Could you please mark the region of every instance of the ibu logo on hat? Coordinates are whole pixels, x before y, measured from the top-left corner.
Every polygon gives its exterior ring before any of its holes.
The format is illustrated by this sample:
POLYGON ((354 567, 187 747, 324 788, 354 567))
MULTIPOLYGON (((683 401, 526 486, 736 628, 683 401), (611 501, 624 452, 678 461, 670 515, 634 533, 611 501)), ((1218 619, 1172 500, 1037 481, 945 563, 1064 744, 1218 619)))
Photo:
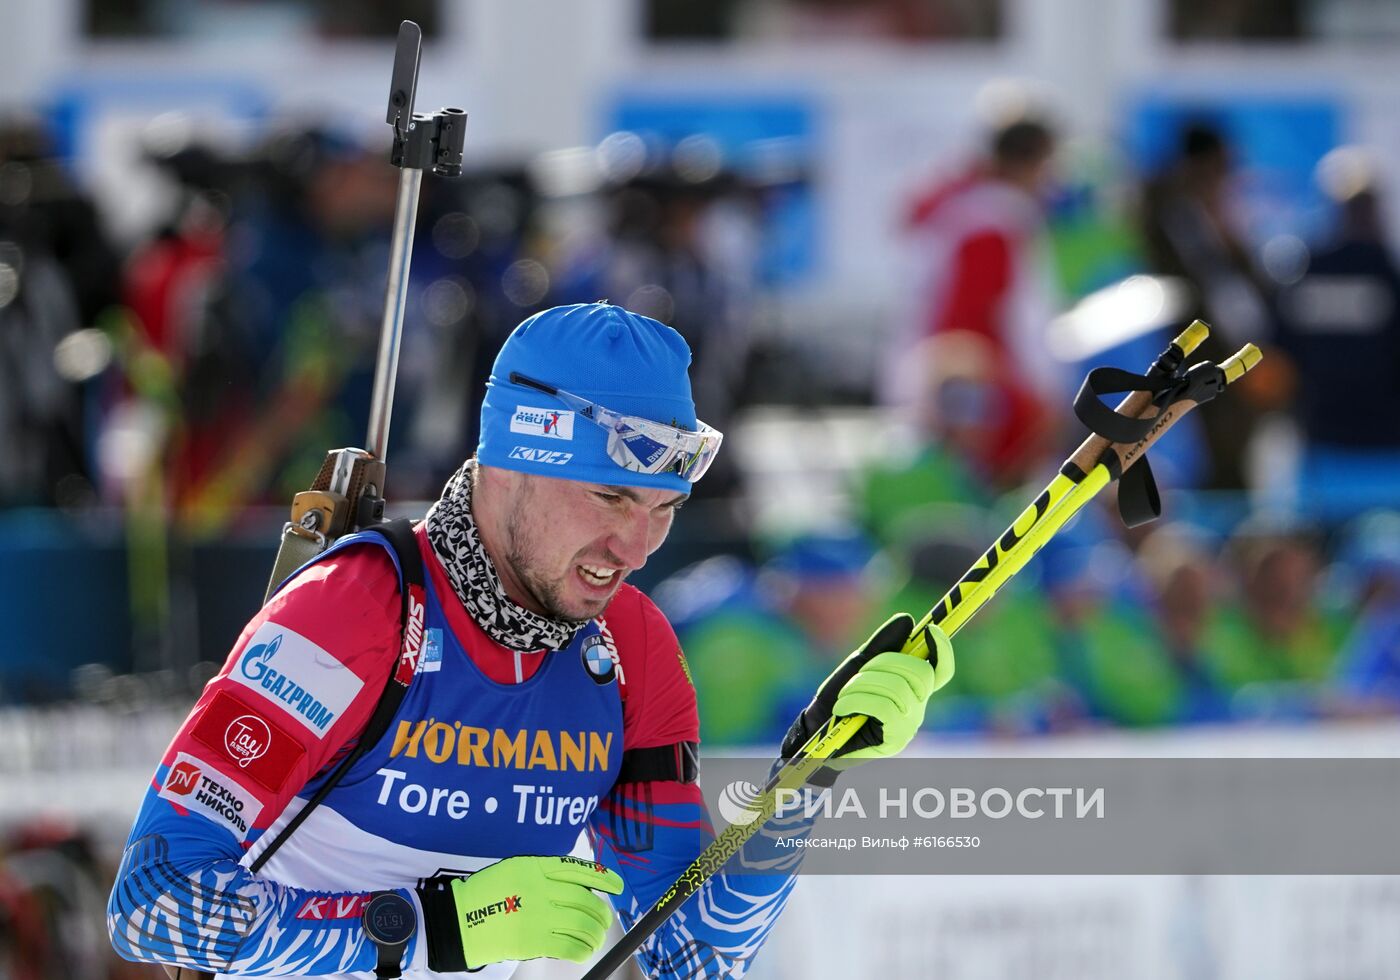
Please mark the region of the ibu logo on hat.
POLYGON ((574 411, 518 406, 510 422, 510 432, 563 440, 573 440, 574 411))

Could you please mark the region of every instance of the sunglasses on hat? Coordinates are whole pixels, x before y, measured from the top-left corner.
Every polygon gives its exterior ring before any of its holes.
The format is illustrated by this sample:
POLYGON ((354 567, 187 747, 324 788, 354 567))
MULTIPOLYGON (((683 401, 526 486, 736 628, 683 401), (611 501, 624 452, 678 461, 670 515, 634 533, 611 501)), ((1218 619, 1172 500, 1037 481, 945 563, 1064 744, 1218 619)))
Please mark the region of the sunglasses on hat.
POLYGON ((611 459, 626 470, 647 474, 673 473, 692 483, 697 482, 712 464, 723 439, 723 432, 697 420, 697 429, 692 431, 643 418, 616 412, 580 396, 512 371, 509 376, 510 383, 534 389, 555 397, 585 418, 608 431, 607 452, 611 459))

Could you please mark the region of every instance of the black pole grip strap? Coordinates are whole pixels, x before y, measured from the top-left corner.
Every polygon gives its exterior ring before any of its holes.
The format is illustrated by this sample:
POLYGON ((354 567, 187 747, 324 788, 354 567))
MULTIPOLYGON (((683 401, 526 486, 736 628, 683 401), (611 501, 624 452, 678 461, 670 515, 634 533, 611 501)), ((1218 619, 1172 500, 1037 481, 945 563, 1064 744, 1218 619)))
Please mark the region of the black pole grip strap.
POLYGON ((1161 516, 1161 499, 1153 474, 1145 456, 1132 465, 1120 476, 1117 496, 1120 518, 1127 527, 1134 528, 1152 521, 1161 516))
MULTIPOLYGON (((1136 418, 1124 415, 1105 405, 1098 397, 1105 394, 1147 391, 1155 396, 1181 384, 1180 378, 1135 374, 1121 369, 1110 367, 1099 367, 1090 371, 1075 398, 1073 405, 1076 416, 1090 431, 1115 443, 1134 443, 1145 437, 1155 422, 1156 417, 1136 418)), ((1153 401, 1161 407, 1161 400, 1154 397, 1153 401)))
MULTIPOLYGON (((1157 373, 1142 375, 1111 367, 1100 367, 1089 371, 1074 401, 1075 414, 1093 433, 1115 443, 1137 443, 1148 435, 1163 409, 1186 394, 1187 382, 1183 377, 1157 373), (1100 395, 1144 391, 1152 394, 1159 413, 1146 418, 1130 417, 1110 408, 1100 400, 1100 395)), ((1161 515, 1160 493, 1145 455, 1118 476, 1118 507, 1121 520, 1130 528, 1149 523, 1161 515)))

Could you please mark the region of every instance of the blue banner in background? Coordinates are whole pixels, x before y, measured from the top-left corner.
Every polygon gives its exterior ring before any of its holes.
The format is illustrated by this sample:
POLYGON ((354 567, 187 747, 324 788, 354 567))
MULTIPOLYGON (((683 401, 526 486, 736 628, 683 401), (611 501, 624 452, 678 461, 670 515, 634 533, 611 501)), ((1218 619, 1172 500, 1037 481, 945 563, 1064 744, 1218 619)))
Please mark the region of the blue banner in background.
POLYGON ((722 151, 724 171, 760 188, 764 219, 760 280, 772 286, 799 282, 815 271, 821 248, 821 232, 810 176, 815 167, 815 108, 806 100, 787 97, 759 97, 663 96, 622 93, 605 117, 607 132, 626 131, 638 134, 652 147, 668 151, 690 136, 706 136, 722 151))
POLYGON ((1133 164, 1145 175, 1158 174, 1176 158, 1183 129, 1193 124, 1204 124, 1218 131, 1233 150, 1242 215, 1252 239, 1261 243, 1279 234, 1293 234, 1310 241, 1325 231, 1329 205, 1317 184, 1313 172, 1323 156, 1343 141, 1343 111, 1338 99, 1281 95, 1210 98, 1193 98, 1181 95, 1145 95, 1130 105, 1126 120, 1125 145, 1133 164))
POLYGON ((94 522, 71 519, 61 512, 37 508, 16 508, 0 514, 0 612, 5 622, 0 646, 0 703, 46 703, 71 696, 71 671, 87 663, 102 663, 121 673, 134 669, 132 641, 134 627, 128 581, 129 566, 122 527, 114 523, 99 527, 94 522))
POLYGON ((105 118, 125 116, 150 116, 176 111, 189 114, 202 125, 196 132, 202 136, 218 125, 253 128, 262 126, 269 119, 271 108, 268 95, 260 86, 235 78, 196 75, 151 77, 94 75, 65 79, 52 96, 46 113, 56 154, 71 164, 96 151, 95 138, 105 118))

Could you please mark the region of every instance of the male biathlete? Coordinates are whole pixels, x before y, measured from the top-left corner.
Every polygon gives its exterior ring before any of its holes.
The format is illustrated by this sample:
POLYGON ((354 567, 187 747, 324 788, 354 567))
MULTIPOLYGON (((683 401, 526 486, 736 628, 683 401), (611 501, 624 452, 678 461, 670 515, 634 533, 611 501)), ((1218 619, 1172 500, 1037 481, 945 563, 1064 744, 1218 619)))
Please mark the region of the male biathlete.
MULTIPOLYGON (((699 737, 695 694, 674 633, 655 605, 624 581, 664 541, 678 507, 715 457, 722 435, 696 419, 687 372, 690 351, 674 329, 601 302, 550 309, 525 321, 507 339, 488 382, 476 453, 449 482, 414 534, 425 566, 423 608, 404 626, 399 563, 377 534, 348 537, 292 577, 247 625, 220 674, 208 685, 161 760, 133 828, 108 907, 111 940, 123 957, 231 976, 509 976, 516 961, 544 957, 583 961, 599 951, 611 918, 605 893, 626 926, 643 914, 714 837, 693 762, 699 737), (249 870, 264 847, 301 810, 362 732, 392 672, 404 670, 405 630, 416 630, 406 693, 386 732, 256 872, 249 870), (586 830, 597 862, 568 857, 586 830)), ((832 717, 859 712, 871 716, 849 758, 885 757, 901 752, 918 730, 928 696, 953 674, 951 649, 939 633, 937 665, 899 653, 914 621, 899 615, 838 667, 794 724, 783 749, 789 755, 832 717)), ((637 954, 647 975, 663 978, 743 974, 787 902, 798 857, 763 874, 713 877, 637 954)))

